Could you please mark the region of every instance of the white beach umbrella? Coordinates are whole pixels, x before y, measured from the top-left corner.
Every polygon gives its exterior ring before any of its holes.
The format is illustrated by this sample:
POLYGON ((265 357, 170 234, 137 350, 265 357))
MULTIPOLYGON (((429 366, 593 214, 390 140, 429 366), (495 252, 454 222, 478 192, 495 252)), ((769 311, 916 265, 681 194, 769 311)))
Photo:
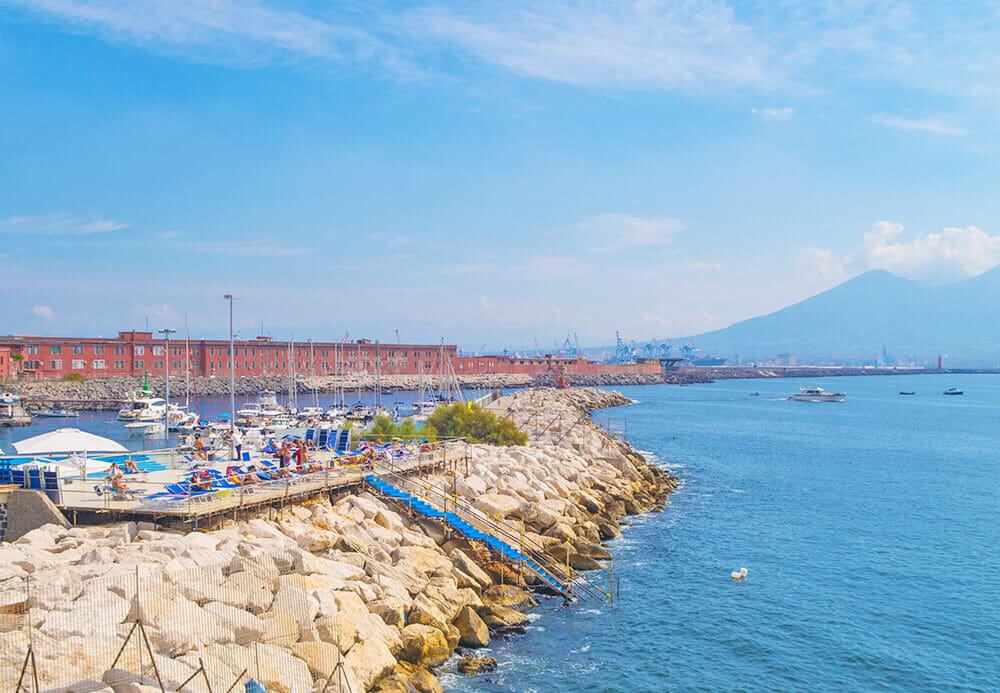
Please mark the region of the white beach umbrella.
POLYGON ((13 443, 16 453, 20 455, 50 455, 80 453, 92 454, 127 453, 127 449, 115 441, 74 428, 61 428, 56 430, 13 443))

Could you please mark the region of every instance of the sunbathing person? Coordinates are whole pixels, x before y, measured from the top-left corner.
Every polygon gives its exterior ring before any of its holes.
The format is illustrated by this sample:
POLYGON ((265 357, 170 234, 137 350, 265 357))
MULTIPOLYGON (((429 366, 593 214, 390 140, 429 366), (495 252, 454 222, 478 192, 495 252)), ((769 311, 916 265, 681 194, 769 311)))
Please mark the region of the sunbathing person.
POLYGON ((134 460, 129 457, 124 461, 123 465, 125 469, 125 473, 134 474, 142 473, 141 471, 137 466, 134 460))
POLYGON ((237 466, 232 465, 227 467, 225 473, 225 478, 232 484, 237 485, 241 485, 245 484, 244 475, 242 474, 237 466))
POLYGON ((200 434, 196 433, 195 435, 193 444, 194 456, 196 460, 208 461, 208 450, 200 434))

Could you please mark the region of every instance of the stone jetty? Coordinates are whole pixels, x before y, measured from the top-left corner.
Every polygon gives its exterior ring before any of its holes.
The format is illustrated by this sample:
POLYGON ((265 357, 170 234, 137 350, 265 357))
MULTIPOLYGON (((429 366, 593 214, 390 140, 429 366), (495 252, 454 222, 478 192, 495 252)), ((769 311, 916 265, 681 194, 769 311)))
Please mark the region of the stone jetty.
MULTIPOLYGON (((487 671, 497 663, 475 653, 500 633, 517 632, 529 620, 525 612, 539 599, 536 576, 500 560, 483 543, 470 541, 367 491, 288 507, 274 515, 238 522, 210 532, 170 533, 132 523, 69 528, 48 524, 0 548, 0 689, 12 691, 30 643, 42 689, 131 691, 176 690, 190 678, 185 690, 223 690, 252 676, 275 692, 347 691, 441 691, 435 671, 457 654, 462 672, 487 671)), ((540 389, 503 397, 491 405, 532 435, 528 445, 513 447, 470 445, 456 473, 421 479, 456 495, 579 571, 599 569, 611 556, 600 542, 619 535, 622 516, 660 510, 677 481, 591 422, 590 410, 629 403, 619 393, 586 389, 540 389)))

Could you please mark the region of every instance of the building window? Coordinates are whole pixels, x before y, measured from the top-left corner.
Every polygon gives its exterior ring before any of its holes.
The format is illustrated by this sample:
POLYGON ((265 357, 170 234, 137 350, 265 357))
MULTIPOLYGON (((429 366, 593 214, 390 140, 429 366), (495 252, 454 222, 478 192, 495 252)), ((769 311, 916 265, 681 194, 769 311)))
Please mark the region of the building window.
POLYGON ((85 361, 79 360, 74 359, 72 362, 72 368, 76 370, 83 370, 85 361))
POLYGON ((152 352, 154 356, 160 356, 164 355, 164 347, 160 346, 155 346, 152 348, 152 352))
POLYGON ((134 361, 134 368, 139 369, 143 369, 144 367, 144 362, 141 360, 138 360, 134 361))
POLYGON ((125 351, 123 346, 115 346, 114 349, 114 354, 117 355, 124 355, 125 351))
POLYGON ((134 354, 137 355, 144 355, 144 346, 138 345, 134 347, 134 354))
POLYGON ((104 347, 99 345, 95 346, 94 347, 94 355, 103 355, 104 351, 104 347))
POLYGON ((50 354, 53 355, 57 355, 61 354, 61 346, 57 345, 52 345, 48 348, 50 349, 50 354))
POLYGON ((34 355, 39 353, 39 347, 36 345, 30 345, 26 347, 26 353, 30 355, 34 355))
POLYGON ((93 368, 96 370, 102 370, 106 368, 105 360, 101 359, 97 359, 93 361, 93 368))
POLYGON ((119 370, 124 370, 125 366, 125 362, 121 360, 118 360, 114 362, 114 369, 119 370))
POLYGON ((162 369, 164 367, 164 363, 162 360, 158 360, 154 362, 154 368, 158 369, 162 369))
POLYGON ((56 371, 62 369, 62 359, 50 360, 50 369, 56 371))
POLYGON ((77 345, 72 347, 72 354, 75 355, 81 355, 84 353, 83 346, 81 345, 77 345))
POLYGON ((172 368, 177 369, 181 368, 181 361, 177 360, 174 360, 172 364, 172 368))
POLYGON ((179 348, 173 348, 173 355, 178 356, 180 356, 181 352, 181 349, 179 348))

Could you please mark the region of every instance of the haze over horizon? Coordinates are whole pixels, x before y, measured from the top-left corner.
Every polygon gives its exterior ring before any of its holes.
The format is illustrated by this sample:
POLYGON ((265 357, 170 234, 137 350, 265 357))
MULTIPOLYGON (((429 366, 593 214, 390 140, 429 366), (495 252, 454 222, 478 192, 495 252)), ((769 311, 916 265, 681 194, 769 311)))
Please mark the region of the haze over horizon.
POLYGON ((235 292, 240 333, 323 339, 356 336, 461 344, 470 350, 550 344, 576 332, 582 344, 612 344, 615 331, 634 339, 699 334, 784 308, 874 268, 935 285, 967 279, 1000 264, 998 145, 1000 59, 993 47, 1000 9, 986 2, 936 9, 911 2, 808 3, 803 7, 746 2, 514 3, 502 12, 487 4, 353 3, 339 10, 319 3, 228 0, 206 4, 161 0, 140 6, 111 0, 0 0, 0 61, 8 106, 0 134, 0 266, 6 299, 0 304, 0 332, 31 334, 110 334, 128 328, 180 327, 189 314, 193 337, 226 332, 225 293, 235 292))

